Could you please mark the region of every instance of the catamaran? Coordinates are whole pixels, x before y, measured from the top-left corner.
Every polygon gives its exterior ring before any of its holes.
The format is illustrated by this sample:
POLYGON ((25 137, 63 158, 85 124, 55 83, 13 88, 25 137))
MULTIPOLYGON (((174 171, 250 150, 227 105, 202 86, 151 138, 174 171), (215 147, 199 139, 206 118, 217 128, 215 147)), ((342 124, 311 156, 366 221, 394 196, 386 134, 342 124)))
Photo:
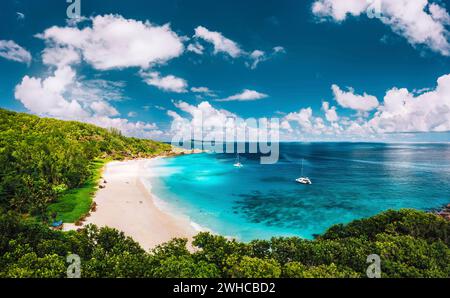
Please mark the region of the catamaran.
POLYGON ((238 168, 242 168, 243 166, 244 165, 240 163, 240 158, 239 153, 237 153, 236 162, 234 165, 234 167, 238 168))
POLYGON ((303 167, 304 169, 303 165, 304 161, 302 158, 302 164, 301 177, 296 179, 296 183, 297 182, 301 184, 308 184, 308 185, 312 184, 312 182, 308 177, 304 177, 303 172, 303 167))

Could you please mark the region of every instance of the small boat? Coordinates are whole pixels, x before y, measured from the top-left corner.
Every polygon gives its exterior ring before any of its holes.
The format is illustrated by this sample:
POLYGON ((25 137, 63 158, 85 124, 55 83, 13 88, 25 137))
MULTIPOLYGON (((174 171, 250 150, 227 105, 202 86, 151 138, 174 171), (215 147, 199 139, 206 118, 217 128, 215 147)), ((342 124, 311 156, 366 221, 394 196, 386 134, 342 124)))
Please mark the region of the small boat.
POLYGON ((51 225, 51 228, 54 230, 62 230, 63 228, 63 222, 62 220, 58 221, 54 220, 51 225))
POLYGON ((297 182, 301 184, 308 184, 308 185, 312 184, 311 180, 307 177, 300 177, 302 178, 297 178, 296 181, 297 182))
POLYGON ((241 164, 240 161, 239 153, 237 153, 236 164, 235 162, 234 167, 238 168, 242 168, 243 166, 242 162, 241 164))
POLYGON ((311 185, 312 183, 312 182, 308 177, 304 177, 303 172, 303 165, 304 161, 302 158, 302 166, 301 177, 296 179, 296 182, 302 184, 311 185))

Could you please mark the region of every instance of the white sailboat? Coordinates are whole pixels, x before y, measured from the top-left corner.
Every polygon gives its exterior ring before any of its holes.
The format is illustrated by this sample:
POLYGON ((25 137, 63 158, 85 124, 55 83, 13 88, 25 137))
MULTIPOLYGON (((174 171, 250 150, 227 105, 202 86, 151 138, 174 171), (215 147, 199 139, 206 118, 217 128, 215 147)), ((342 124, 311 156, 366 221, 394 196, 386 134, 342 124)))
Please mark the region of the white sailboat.
POLYGON ((243 166, 242 162, 241 164, 240 162, 240 158, 239 153, 237 153, 236 162, 234 165, 234 167, 238 168, 242 168, 243 166))
POLYGON ((305 184, 309 185, 313 183, 312 182, 308 177, 304 177, 303 172, 303 165, 304 161, 302 158, 302 164, 301 177, 296 179, 296 183, 297 182, 301 184, 305 184))

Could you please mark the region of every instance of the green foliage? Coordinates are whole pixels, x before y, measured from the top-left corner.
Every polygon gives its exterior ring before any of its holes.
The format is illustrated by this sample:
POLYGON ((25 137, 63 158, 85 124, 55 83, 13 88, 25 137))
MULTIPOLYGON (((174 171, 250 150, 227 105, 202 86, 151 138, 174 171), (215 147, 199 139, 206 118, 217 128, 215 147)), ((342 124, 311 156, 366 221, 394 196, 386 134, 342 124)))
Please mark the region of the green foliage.
POLYGON ((368 240, 374 240, 378 234, 385 232, 391 234, 410 235, 414 237, 425 239, 429 241, 435 241, 440 239, 448 245, 450 244, 450 226, 446 220, 442 218, 438 218, 432 214, 409 209, 397 211, 388 211, 372 217, 354 221, 347 225, 336 225, 330 228, 321 238, 326 239, 332 239, 354 237, 360 237, 364 234, 368 240))
POLYGON ((0 205, 6 208, 15 210, 22 213, 30 213, 38 215, 45 215, 49 204, 54 202, 69 189, 81 188, 81 191, 69 192, 52 209, 58 211, 63 210, 62 220, 71 220, 87 208, 94 178, 92 166, 97 166, 93 161, 98 158, 107 159, 119 159, 154 156, 171 149, 169 145, 149 140, 123 137, 119 131, 113 129, 109 130, 83 123, 62 121, 54 119, 41 118, 34 116, 0 109, 0 205))
POLYGON ((49 214, 57 214, 55 220, 61 220, 66 223, 71 223, 75 222, 90 211, 92 203, 92 198, 96 191, 98 183, 101 177, 102 169, 106 162, 105 160, 93 160, 89 169, 91 173, 90 177, 82 187, 61 192, 61 196, 53 203, 50 204, 47 209, 49 214))
POLYGON ((64 277, 64 275, 66 268, 63 258, 57 255, 46 255, 43 257, 38 257, 36 253, 32 252, 23 255, 13 264, 6 267, 4 272, 2 272, 0 276, 8 278, 59 278, 64 277))
POLYGON ((202 261, 196 262, 192 256, 175 256, 169 256, 161 260, 161 262, 153 269, 152 273, 152 277, 159 278, 211 278, 220 277, 220 272, 217 267, 213 264, 202 261))
POLYGON ((439 238, 439 233, 430 231, 424 227, 417 229, 398 229, 398 227, 417 226, 426 218, 429 226, 441 226, 444 230, 449 228, 450 223, 436 216, 408 210, 386 212, 371 218, 344 226, 332 227, 325 235, 313 240, 305 240, 298 238, 274 238, 270 240, 256 240, 246 244, 207 233, 198 233, 193 242, 194 252, 187 250, 187 239, 175 239, 157 247, 149 252, 144 251, 135 241, 116 230, 109 228, 99 228, 91 225, 78 232, 65 232, 52 231, 42 224, 27 220, 12 212, 0 212, 0 277, 65 277, 67 268, 66 256, 73 253, 80 255, 81 261, 82 277, 94 277, 142 278, 146 277, 197 278, 222 277, 267 278, 287 277, 292 278, 346 278, 365 277, 368 265, 365 259, 372 254, 378 254, 381 258, 382 277, 388 278, 407 277, 429 277, 446 278, 450 277, 450 250, 445 238, 439 238), (341 238, 335 234, 330 238, 330 231, 337 231, 346 237, 341 238), (355 233, 355 225, 360 230, 361 234, 355 233))
POLYGON ((285 265, 284 270, 284 277, 291 278, 356 278, 360 277, 360 274, 350 269, 346 268, 338 268, 333 262, 329 265, 323 265, 308 267, 298 262, 290 262, 285 265))
MULTIPOLYGON (((266 259, 254 258, 247 256, 243 256, 241 260, 232 265, 230 270, 230 277, 243 278, 279 278, 281 274, 281 268, 279 264, 276 260, 272 259, 266 259)), ((230 259, 235 259, 234 257, 230 259)))

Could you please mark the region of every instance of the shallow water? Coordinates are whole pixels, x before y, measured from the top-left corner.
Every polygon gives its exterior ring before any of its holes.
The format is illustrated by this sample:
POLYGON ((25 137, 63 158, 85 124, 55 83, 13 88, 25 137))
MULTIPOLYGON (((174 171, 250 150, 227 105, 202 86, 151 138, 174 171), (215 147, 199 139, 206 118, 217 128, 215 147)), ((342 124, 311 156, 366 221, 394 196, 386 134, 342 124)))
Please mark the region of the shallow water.
POLYGON ((450 144, 383 144, 357 143, 282 143, 280 149, 280 161, 273 165, 261 165, 257 154, 241 154, 241 161, 245 166, 240 169, 234 168, 235 154, 201 154, 155 160, 151 165, 152 177, 150 181, 153 193, 177 211, 190 217, 192 221, 219 234, 236 237, 244 242, 254 239, 268 239, 274 236, 298 236, 310 239, 313 235, 322 233, 333 224, 344 223, 360 218, 371 216, 388 209, 412 208, 427 210, 438 208, 450 202, 450 144), (314 185, 300 185, 294 180, 301 175, 301 158, 305 159, 304 174, 312 179, 314 185))

